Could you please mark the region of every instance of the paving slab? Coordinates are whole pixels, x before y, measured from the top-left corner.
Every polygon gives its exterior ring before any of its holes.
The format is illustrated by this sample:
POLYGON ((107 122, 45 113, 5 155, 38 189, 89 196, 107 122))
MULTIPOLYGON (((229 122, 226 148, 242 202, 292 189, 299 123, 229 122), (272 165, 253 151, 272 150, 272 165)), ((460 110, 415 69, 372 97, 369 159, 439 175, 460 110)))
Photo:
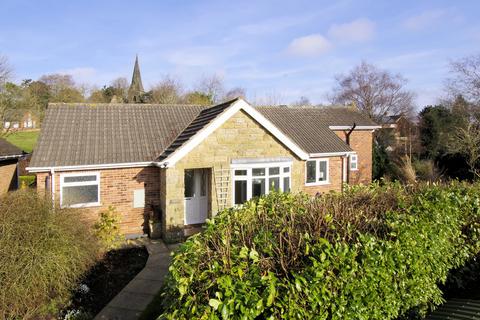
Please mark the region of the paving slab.
POLYGON ((154 295, 160 290, 163 284, 163 281, 159 280, 134 279, 134 281, 131 281, 124 289, 125 291, 135 293, 142 293, 154 295))
POLYGON ((95 319, 106 320, 136 320, 140 317, 141 313, 141 311, 130 310, 128 309, 115 308, 107 306, 95 317, 95 319))
POLYGON ((134 320, 138 319, 144 309, 152 300, 163 284, 165 276, 168 272, 168 268, 171 261, 170 250, 161 240, 149 240, 145 245, 149 253, 149 257, 143 270, 136 275, 125 288, 112 299, 107 306, 103 308, 99 314, 93 320, 134 320))

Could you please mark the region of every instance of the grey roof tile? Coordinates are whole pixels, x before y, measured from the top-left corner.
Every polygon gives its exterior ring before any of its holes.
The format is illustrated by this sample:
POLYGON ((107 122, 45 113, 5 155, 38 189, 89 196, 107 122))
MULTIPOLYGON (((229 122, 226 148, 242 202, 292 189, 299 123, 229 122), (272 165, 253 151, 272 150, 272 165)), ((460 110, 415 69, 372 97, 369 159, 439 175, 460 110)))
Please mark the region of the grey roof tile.
MULTIPOLYGON (((191 138, 237 100, 236 99, 208 108, 200 106, 180 105, 118 104, 50 104, 43 124, 41 133, 29 167, 42 167, 147 162, 157 159, 164 159, 191 138)), ((257 109, 286 135, 290 137, 298 146, 308 153, 346 152, 352 150, 327 126, 334 125, 341 126, 352 125, 354 121, 358 125, 376 125, 372 121, 353 111, 345 109, 265 107, 257 109)))
POLYGON ((24 153, 21 149, 15 146, 4 139, 0 139, 0 160, 3 158, 7 158, 18 157, 22 156, 24 153))
POLYGON ((308 153, 321 153, 344 152, 352 151, 353 150, 328 127, 331 126, 352 126, 354 122, 359 126, 368 126, 377 125, 372 121, 365 117, 358 112, 345 108, 323 108, 315 107, 305 108, 283 107, 259 107, 258 110, 280 130, 289 137, 301 148, 308 153))
POLYGON ((145 162, 154 160, 198 114, 204 107, 198 106, 176 105, 118 104, 51 104, 48 108, 39 139, 31 160, 30 167, 61 166, 139 162, 145 162))

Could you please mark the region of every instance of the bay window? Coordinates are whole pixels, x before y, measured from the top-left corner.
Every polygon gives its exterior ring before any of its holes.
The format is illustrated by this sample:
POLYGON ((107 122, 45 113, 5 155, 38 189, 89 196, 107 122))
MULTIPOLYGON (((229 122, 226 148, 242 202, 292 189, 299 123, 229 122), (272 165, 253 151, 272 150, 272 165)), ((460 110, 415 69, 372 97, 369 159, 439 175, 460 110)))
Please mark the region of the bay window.
POLYGON ((329 159, 316 159, 314 160, 310 160, 306 161, 306 185, 314 185, 329 184, 329 159))
POLYGON ((254 197, 258 197, 267 194, 273 190, 286 192, 290 191, 291 185, 290 187, 291 174, 290 163, 286 164, 258 163, 260 164, 237 165, 234 167, 233 174, 233 197, 234 205, 239 205, 254 197))
POLYGON ((94 173, 68 174, 62 174, 60 177, 60 203, 62 207, 81 207, 96 206, 100 205, 100 177, 98 172, 94 173))

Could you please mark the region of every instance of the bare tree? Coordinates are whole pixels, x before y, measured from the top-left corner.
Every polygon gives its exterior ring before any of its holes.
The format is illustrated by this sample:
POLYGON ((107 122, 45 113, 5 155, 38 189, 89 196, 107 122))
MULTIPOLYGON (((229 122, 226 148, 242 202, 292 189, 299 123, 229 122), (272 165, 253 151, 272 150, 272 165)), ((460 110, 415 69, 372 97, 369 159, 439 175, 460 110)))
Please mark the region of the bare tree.
POLYGON ((74 81, 72 76, 67 74, 51 74, 40 77, 39 81, 44 83, 48 86, 50 93, 50 102, 81 102, 84 100, 84 96, 82 88, 77 87, 74 81))
POLYGON ((230 100, 239 97, 245 98, 246 94, 246 90, 244 88, 240 87, 236 87, 231 89, 225 94, 224 100, 230 100))
POLYGON ((405 88, 406 81, 401 75, 388 72, 366 62, 361 62, 359 66, 354 67, 347 75, 343 74, 336 77, 336 86, 333 90, 333 94, 331 98, 333 103, 348 104, 353 104, 363 113, 375 120, 381 122, 386 116, 394 114, 402 114, 407 116, 411 115, 413 108, 413 100, 414 94, 405 88))
POLYGON ((291 105, 295 107, 303 107, 310 106, 312 105, 308 97, 302 96, 301 95, 300 99, 292 103, 291 105))
POLYGON ((6 57, 2 56, 0 56, 0 90, 2 89, 5 84, 10 78, 13 72, 11 67, 8 62, 8 60, 6 57))
POLYGON ((201 78, 197 86, 197 91, 205 94, 209 96, 211 100, 215 103, 220 101, 223 99, 225 91, 223 77, 217 74, 209 76, 205 76, 201 78))
POLYGON ((267 92, 262 96, 260 96, 254 95, 252 100, 254 105, 257 106, 275 106, 284 105, 286 100, 283 94, 278 92, 279 91, 272 90, 267 92))
POLYGON ((169 104, 176 104, 180 102, 182 94, 183 89, 181 84, 179 80, 167 75, 158 83, 152 87, 151 93, 152 103, 169 104))
POLYGON ((462 96, 474 104, 480 105, 480 54, 465 57, 450 63, 450 69, 451 77, 447 79, 447 88, 453 97, 462 96))
POLYGON ((449 153, 454 154, 460 154, 464 156, 471 172, 476 179, 480 179, 480 124, 474 121, 470 121, 465 127, 459 127, 452 132, 452 136, 447 146, 449 153))

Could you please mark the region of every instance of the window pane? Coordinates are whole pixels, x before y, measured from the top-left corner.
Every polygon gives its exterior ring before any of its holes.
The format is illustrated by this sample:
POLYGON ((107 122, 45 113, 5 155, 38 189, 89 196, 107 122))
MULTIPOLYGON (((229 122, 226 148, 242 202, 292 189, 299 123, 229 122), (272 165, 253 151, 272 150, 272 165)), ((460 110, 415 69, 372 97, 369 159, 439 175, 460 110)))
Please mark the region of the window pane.
POLYGON ((88 185, 84 186, 80 186, 62 187, 62 205, 70 205, 90 203, 94 202, 98 202, 98 185, 88 185))
POLYGON ((206 196, 207 194, 207 185, 208 177, 207 175, 208 173, 206 169, 201 169, 201 196, 206 196))
POLYGON ((246 176, 247 174, 247 170, 235 170, 235 175, 238 176, 246 176))
POLYGON ((68 176, 64 177, 64 181, 65 183, 76 182, 81 182, 96 181, 97 177, 96 175, 88 175, 84 176, 68 176))
POLYGON ((264 176, 265 174, 265 168, 254 168, 252 171, 252 175, 255 176, 264 176))
POLYGON ((284 167, 283 170, 284 173, 286 173, 290 172, 290 167, 284 167))
POLYGON ((289 192, 290 190, 290 177, 284 177, 283 180, 283 191, 285 192, 289 192))
POLYGON ((265 194, 265 179, 253 179, 252 182, 252 197, 255 197, 260 196, 265 194))
POLYGON ((327 176, 327 162, 325 161, 319 161, 319 181, 327 181, 328 177, 327 176))
POLYGON ((280 172, 280 168, 278 167, 271 167, 273 168, 269 168, 269 175, 278 175, 280 172))
POLYGON ((269 190, 272 190, 279 191, 280 185, 280 178, 278 177, 274 177, 269 179, 269 190))
POLYGON ((316 161, 307 161, 307 181, 305 182, 310 183, 315 182, 316 177, 316 161))
POLYGON ((245 180, 236 180, 235 183, 234 187, 235 189, 235 204, 241 204, 247 201, 247 181, 245 180))
POLYGON ((194 195, 194 170, 185 170, 184 183, 184 196, 187 197, 193 197, 194 195))

